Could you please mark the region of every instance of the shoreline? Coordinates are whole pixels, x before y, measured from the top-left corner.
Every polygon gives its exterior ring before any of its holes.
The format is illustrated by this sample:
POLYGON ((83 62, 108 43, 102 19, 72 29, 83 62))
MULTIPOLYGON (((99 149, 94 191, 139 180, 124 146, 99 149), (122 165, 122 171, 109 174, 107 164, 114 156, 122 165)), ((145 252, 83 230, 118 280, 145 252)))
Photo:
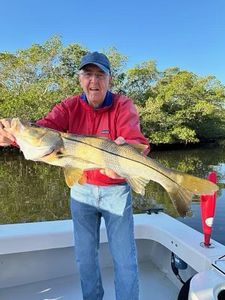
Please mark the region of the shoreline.
MULTIPOLYGON (((169 151, 184 150, 188 150, 193 149, 202 148, 206 146, 208 147, 212 147, 216 146, 216 147, 220 146, 225 145, 225 139, 210 139, 212 140, 207 140, 195 143, 186 143, 188 144, 181 143, 163 144, 165 143, 154 144, 150 143, 151 151, 151 152, 164 151, 169 151)), ((4 153, 8 154, 13 153, 22 153, 19 148, 18 148, 14 146, 8 146, 4 147, 0 147, 0 153, 4 153)))

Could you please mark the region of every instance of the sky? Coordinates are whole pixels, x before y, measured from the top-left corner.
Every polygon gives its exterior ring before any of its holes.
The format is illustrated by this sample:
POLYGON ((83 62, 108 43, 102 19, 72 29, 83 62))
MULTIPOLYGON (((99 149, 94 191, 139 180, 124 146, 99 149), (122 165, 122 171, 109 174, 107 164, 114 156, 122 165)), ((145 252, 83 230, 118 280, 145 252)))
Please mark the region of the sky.
POLYGON ((127 67, 130 68, 149 60, 155 60, 159 72, 169 67, 178 67, 183 70, 188 70, 200 76, 213 75, 225 85, 225 0, 219 0, 115 0, 35 0, 2 0, 0 7, 0 52, 13 52, 30 47, 34 44, 42 44, 55 35, 60 36, 64 46, 74 43, 77 43, 91 51, 102 51, 114 47, 122 54, 128 57, 127 67))

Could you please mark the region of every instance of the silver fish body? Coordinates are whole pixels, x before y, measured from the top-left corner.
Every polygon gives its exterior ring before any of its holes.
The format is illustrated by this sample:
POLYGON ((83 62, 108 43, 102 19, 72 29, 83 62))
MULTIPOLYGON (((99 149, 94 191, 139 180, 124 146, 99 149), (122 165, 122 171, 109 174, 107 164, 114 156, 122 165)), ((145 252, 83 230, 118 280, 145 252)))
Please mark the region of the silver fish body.
POLYGON ((53 165, 59 166, 64 168, 65 178, 67 183, 70 187, 77 182, 85 183, 85 179, 83 176, 83 171, 89 169, 100 169, 107 168, 111 169, 121 176, 125 178, 135 192, 144 195, 146 184, 151 180, 158 183, 165 188, 178 212, 181 216, 185 216, 189 210, 193 195, 210 194, 218 190, 218 186, 210 181, 167 168, 151 158, 143 156, 139 151, 144 149, 145 145, 118 145, 111 140, 99 137, 77 135, 64 133, 46 128, 33 126, 28 123, 21 122, 18 118, 12 119, 11 125, 7 130, 15 136, 17 142, 24 154, 25 158, 44 162, 53 165))

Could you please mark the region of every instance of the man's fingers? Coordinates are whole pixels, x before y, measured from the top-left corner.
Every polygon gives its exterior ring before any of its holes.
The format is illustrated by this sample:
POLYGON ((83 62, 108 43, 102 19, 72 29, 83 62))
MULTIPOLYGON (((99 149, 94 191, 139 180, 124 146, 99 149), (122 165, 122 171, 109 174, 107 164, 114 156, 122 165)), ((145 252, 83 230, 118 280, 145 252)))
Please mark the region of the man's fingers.
POLYGON ((4 127, 0 127, 0 141, 4 139, 5 138, 10 140, 11 141, 15 141, 15 137, 11 134, 3 129, 5 128, 4 127))
POLYGON ((15 137, 7 131, 6 132, 5 128, 9 128, 11 124, 11 120, 9 119, 0 119, 0 146, 7 146, 11 144, 13 142, 15 142, 15 137))
POLYGON ((0 123, 2 127, 3 128, 7 128, 11 127, 11 119, 9 118, 3 118, 5 119, 0 119, 0 123))
POLYGON ((124 178, 120 176, 111 169, 106 168, 104 169, 100 169, 100 173, 109 177, 113 179, 124 179, 124 178))
POLYGON ((126 140, 121 136, 120 136, 116 138, 117 139, 113 141, 118 145, 122 145, 126 143, 126 140))

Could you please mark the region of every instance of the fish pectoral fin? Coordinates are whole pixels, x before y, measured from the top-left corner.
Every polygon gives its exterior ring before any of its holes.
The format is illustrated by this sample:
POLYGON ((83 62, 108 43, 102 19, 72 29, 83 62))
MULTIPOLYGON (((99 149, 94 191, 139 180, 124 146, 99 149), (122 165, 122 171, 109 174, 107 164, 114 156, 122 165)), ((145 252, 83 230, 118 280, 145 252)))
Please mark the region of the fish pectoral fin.
POLYGON ((142 154, 148 147, 148 145, 140 144, 129 144, 129 145, 138 151, 138 152, 142 154))
POLYGON ((142 177, 130 177, 126 178, 127 181, 130 185, 133 190, 137 193, 143 195, 145 194, 145 186, 148 184, 149 180, 142 177))
POLYGON ((78 183, 83 184, 86 182, 86 178, 83 172, 83 170, 77 168, 73 168, 68 167, 64 168, 64 173, 66 184, 71 188, 74 184, 78 183))

